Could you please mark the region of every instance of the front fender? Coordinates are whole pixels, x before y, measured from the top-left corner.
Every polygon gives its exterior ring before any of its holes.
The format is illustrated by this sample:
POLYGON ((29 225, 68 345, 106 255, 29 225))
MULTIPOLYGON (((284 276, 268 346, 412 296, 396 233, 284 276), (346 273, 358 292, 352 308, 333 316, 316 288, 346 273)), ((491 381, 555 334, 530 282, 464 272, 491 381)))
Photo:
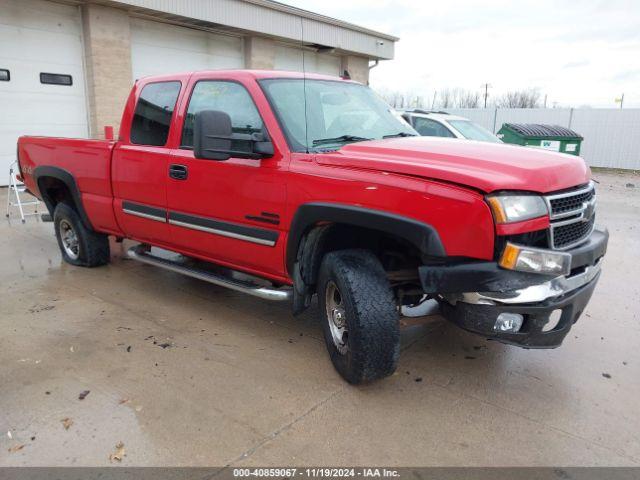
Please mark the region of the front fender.
POLYGON ((432 226, 414 219, 383 211, 335 203, 308 203, 300 206, 293 217, 288 237, 286 253, 286 263, 289 274, 293 274, 300 243, 308 230, 315 225, 322 222, 338 223, 376 230, 404 239, 415 246, 426 255, 440 257, 446 256, 446 252, 438 233, 432 226))

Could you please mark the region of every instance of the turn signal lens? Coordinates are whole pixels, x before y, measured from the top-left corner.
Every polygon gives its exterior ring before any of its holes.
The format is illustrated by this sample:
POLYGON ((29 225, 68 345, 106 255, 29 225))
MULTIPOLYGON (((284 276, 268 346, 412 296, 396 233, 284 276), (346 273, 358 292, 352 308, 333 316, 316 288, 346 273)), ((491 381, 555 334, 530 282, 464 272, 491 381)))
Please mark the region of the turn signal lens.
POLYGON ((487 200, 493 212, 495 219, 496 223, 507 223, 507 218, 501 203, 498 197, 488 197, 487 200))
POLYGON ((504 251, 500 261, 500 266, 507 269, 515 269, 516 264, 520 253, 520 249, 513 244, 507 243, 504 251))
POLYGON ((508 242, 498 263, 502 268, 524 272, 545 274, 568 275, 571 269, 571 254, 548 250, 525 247, 517 245, 508 242))

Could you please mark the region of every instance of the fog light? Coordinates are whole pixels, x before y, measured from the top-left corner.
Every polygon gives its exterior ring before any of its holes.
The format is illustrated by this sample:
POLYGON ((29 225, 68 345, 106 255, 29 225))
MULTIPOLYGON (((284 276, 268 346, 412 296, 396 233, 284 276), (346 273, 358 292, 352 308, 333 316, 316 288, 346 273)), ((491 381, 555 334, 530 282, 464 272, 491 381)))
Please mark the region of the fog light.
POLYGON ((494 330, 501 332, 515 333, 519 331, 522 325, 523 321, 523 316, 519 314, 513 313, 502 313, 498 315, 498 316, 494 326, 494 330))

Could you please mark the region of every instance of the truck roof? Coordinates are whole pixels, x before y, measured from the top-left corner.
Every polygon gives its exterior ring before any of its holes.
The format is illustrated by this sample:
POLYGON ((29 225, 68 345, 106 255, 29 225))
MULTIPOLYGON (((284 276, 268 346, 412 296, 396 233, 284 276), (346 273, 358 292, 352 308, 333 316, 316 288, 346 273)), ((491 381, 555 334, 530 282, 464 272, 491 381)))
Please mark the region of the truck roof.
POLYGON ((144 81, 144 83, 150 83, 154 81, 181 80, 187 79, 196 74, 199 76, 205 76, 210 73, 213 76, 259 79, 282 78, 322 80, 343 81, 357 83, 350 80, 337 76, 314 73, 307 73, 292 71, 268 70, 230 69, 228 70, 206 70, 181 72, 170 74, 148 76, 135 80, 138 81, 144 81))

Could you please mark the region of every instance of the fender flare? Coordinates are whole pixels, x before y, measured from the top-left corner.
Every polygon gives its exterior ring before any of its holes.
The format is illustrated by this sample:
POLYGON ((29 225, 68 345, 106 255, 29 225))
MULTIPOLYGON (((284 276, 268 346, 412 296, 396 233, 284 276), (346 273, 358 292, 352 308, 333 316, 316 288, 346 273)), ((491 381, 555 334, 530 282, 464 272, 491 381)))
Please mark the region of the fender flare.
POLYGON ((54 203, 42 189, 41 181, 47 178, 53 178, 62 182, 68 189, 71 194, 72 198, 83 223, 88 229, 93 229, 82 203, 81 194, 74 177, 70 172, 59 167, 49 166, 37 166, 33 172, 33 177, 41 197, 52 217, 54 212, 54 203))
POLYGON ((300 245, 307 231, 319 222, 327 222, 344 224, 376 230, 402 238, 414 245, 423 253, 434 256, 446 256, 446 252, 438 233, 434 227, 426 223, 410 218, 388 212, 342 204, 330 203, 308 203, 300 206, 294 215, 288 236, 286 252, 286 264, 289 274, 293 275, 300 245))

